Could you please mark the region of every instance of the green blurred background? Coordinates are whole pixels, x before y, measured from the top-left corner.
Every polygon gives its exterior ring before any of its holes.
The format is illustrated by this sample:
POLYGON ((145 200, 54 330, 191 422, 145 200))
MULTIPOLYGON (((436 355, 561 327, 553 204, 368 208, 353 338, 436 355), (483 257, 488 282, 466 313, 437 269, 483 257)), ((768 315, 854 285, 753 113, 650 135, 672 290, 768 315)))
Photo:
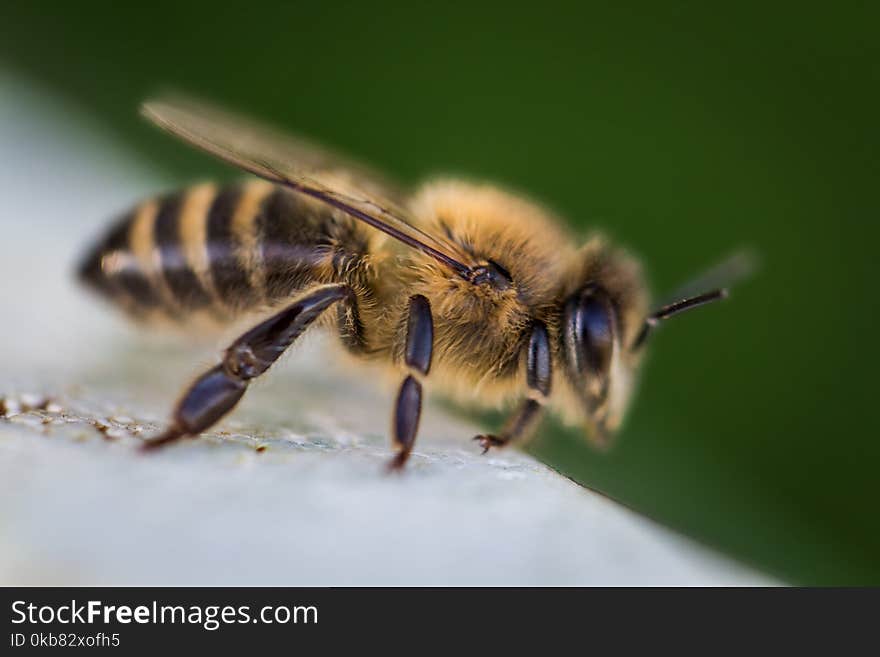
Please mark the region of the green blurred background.
POLYGON ((353 153, 412 183, 433 172, 459 172, 519 188, 549 204, 581 227, 600 227, 643 258, 655 293, 669 290, 740 245, 753 246, 764 263, 758 275, 736 289, 731 301, 673 321, 655 338, 638 397, 614 451, 596 454, 578 435, 550 425, 531 449, 555 468, 659 521, 794 584, 880 584, 880 444, 875 411, 877 349, 873 332, 877 309, 875 252, 880 214, 880 61, 878 8, 766 3, 722 9, 702 3, 587 4, 371 3, 151 3, 120 7, 121 3, 5 3, 0 22, 0 66, 29 77, 78 103, 139 154, 186 180, 239 175, 161 135, 136 117, 138 100, 168 85, 237 107, 353 153))

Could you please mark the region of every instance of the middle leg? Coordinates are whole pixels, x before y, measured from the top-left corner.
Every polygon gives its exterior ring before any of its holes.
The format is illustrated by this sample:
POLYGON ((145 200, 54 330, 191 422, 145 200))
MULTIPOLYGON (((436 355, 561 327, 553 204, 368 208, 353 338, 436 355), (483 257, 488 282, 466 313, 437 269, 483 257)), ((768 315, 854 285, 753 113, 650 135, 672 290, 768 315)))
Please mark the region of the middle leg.
POLYGON ((399 451, 389 464, 389 470, 399 470, 406 462, 412 449, 418 428, 422 405, 422 389, 421 378, 427 375, 430 369, 433 349, 433 322, 430 305, 427 299, 421 295, 414 295, 409 299, 404 360, 409 371, 400 388, 396 401, 393 422, 393 440, 399 451))

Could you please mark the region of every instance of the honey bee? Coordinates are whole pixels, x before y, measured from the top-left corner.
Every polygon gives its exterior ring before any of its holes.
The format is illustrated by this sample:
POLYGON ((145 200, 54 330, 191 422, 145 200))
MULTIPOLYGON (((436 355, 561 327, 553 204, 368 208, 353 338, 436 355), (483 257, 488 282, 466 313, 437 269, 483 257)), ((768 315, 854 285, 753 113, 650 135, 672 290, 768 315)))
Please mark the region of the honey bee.
POLYGON ((391 433, 396 451, 389 468, 401 469, 413 449, 422 409, 423 387, 429 385, 454 398, 470 398, 495 409, 517 402, 501 432, 474 437, 484 452, 529 437, 547 407, 585 430, 592 442, 604 446, 619 427, 630 400, 647 339, 660 320, 726 296, 723 286, 686 296, 652 311, 640 267, 635 260, 597 235, 578 248, 559 220, 541 206, 493 186, 448 179, 432 180, 409 196, 370 171, 308 143, 188 98, 145 102, 142 114, 175 136, 258 177, 230 186, 201 185, 139 204, 113 227, 80 264, 79 278, 140 320, 162 317, 189 326, 198 316, 224 325, 244 316, 253 316, 255 324, 231 343, 217 365, 197 377, 179 399, 167 430, 144 443, 150 449, 202 433, 232 411, 254 379, 262 375, 313 323, 336 331, 345 350, 359 358, 387 365, 402 380, 393 408, 391 433))

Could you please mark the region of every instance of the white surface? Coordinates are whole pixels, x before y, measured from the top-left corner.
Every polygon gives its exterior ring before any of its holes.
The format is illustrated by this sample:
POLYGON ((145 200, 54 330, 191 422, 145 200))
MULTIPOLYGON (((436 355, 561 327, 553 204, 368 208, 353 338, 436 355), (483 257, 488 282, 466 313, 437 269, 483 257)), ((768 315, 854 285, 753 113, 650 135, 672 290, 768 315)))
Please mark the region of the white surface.
POLYGON ((0 250, 0 341, 4 365, 0 382, 9 410, 0 421, 0 584, 221 584, 250 585, 643 584, 718 585, 769 583, 765 578, 713 555, 604 498, 579 487, 515 450, 483 456, 469 438, 479 431, 429 405, 410 467, 402 477, 386 477, 381 470, 390 453, 385 435, 393 393, 325 364, 328 357, 319 340, 310 340, 253 389, 238 412, 215 433, 147 457, 135 451, 140 437, 158 430, 182 384, 214 358, 213 351, 142 337, 71 283, 70 266, 104 221, 142 194, 159 190, 158 176, 139 165, 71 109, 0 74, 0 198, 4 198, 0 250), (54 402, 45 410, 26 410, 20 406, 50 394, 54 402))

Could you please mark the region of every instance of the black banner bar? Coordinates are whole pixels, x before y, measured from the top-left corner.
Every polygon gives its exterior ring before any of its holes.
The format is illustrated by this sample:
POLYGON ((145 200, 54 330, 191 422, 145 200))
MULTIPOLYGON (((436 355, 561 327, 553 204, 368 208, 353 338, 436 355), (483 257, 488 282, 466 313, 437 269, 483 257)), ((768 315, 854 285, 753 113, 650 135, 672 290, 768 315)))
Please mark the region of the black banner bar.
POLYGON ((848 646, 876 647, 876 621, 880 607, 880 589, 440 589, 144 588, 3 588, 4 655, 40 647, 110 648, 114 650, 200 648, 243 649, 271 645, 327 649, 358 645, 363 647, 445 645, 464 648, 463 643, 491 640, 497 648, 531 635, 554 644, 564 640, 565 650, 594 650, 599 647, 655 649, 659 646, 695 645, 710 650, 737 645, 745 649, 775 646, 788 650, 797 645, 838 650, 848 646))

